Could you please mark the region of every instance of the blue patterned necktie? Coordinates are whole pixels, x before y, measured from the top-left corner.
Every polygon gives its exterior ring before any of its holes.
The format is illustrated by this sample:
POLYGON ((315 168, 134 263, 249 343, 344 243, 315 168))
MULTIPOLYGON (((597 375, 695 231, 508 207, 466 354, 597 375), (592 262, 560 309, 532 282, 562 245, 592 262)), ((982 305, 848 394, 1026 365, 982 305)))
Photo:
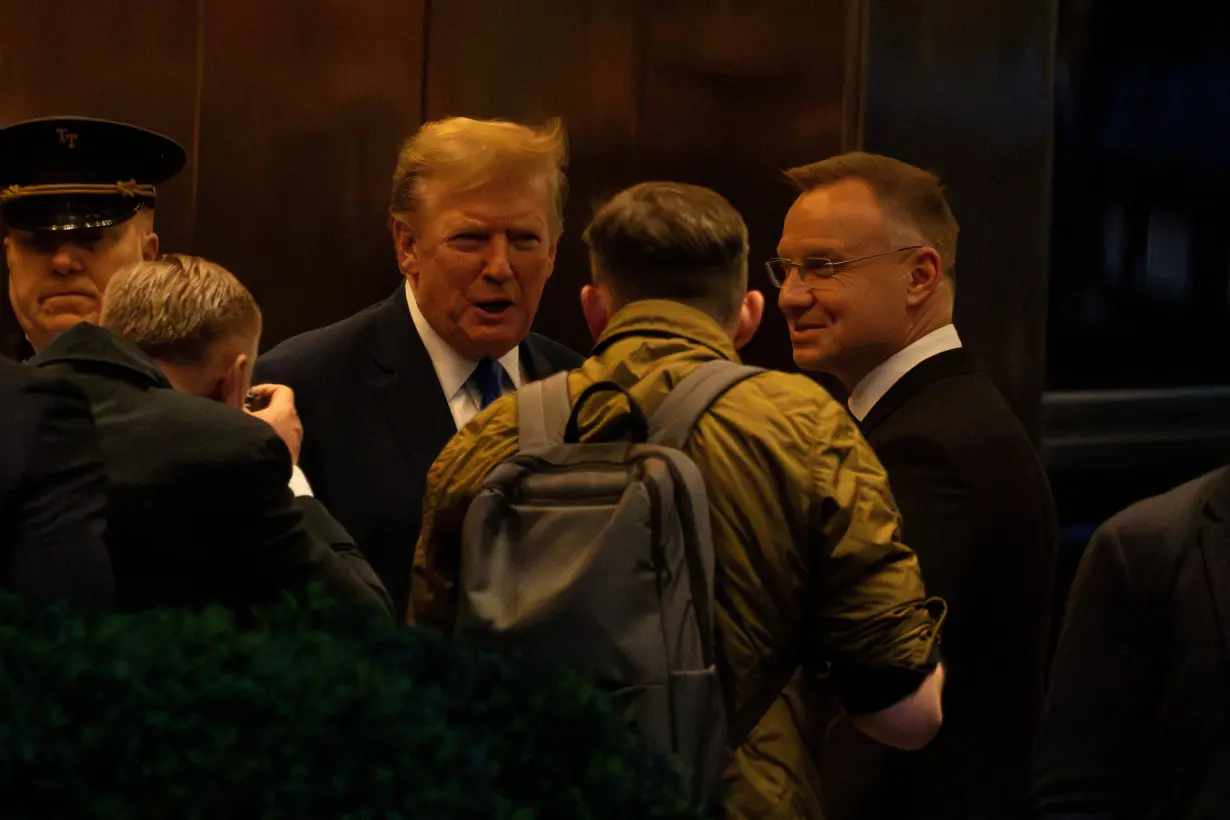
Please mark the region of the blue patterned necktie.
POLYGON ((484 409, 503 395, 502 377, 505 371, 500 363, 490 358, 485 358, 479 361, 471 375, 469 381, 478 388, 481 396, 480 409, 484 409))

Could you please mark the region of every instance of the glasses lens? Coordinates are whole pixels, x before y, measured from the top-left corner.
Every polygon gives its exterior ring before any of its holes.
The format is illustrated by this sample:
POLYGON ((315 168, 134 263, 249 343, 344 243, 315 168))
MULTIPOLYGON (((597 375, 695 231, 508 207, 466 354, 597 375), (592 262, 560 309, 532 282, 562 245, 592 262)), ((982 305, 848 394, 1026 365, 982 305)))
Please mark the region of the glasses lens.
POLYGON ((781 288, 788 275, 788 270, 784 260, 780 259, 772 259, 766 262, 767 273, 771 283, 775 286, 781 288))

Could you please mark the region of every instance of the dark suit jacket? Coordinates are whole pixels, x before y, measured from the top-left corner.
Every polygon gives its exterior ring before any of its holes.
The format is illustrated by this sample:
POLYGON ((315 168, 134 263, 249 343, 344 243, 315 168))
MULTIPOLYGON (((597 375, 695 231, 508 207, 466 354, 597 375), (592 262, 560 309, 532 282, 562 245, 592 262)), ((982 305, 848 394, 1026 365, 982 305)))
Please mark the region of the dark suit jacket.
POLYGON ((218 602, 241 609, 276 599, 279 591, 321 582, 339 596, 390 611, 386 593, 342 527, 313 499, 295 499, 288 486, 292 468, 289 450, 268 424, 222 404, 175 391, 155 363, 133 345, 84 322, 65 332, 31 361, 36 366, 65 374, 88 394, 109 481, 108 538, 120 608, 190 607, 218 602))
POLYGON ((928 593, 943 597, 950 608, 940 644, 947 672, 943 728, 927 749, 912 753, 889 750, 864 737, 843 720, 834 725, 821 755, 830 820, 895 820, 900 817, 939 820, 1018 820, 1027 810, 1029 758, 1042 699, 1057 539, 1056 517, 1045 470, 1021 425, 987 375, 971 366, 962 349, 937 354, 905 374, 872 409, 860 426, 885 468, 902 516, 904 541, 917 552, 928 593))
MULTIPOLYGON (((413 556, 421 522, 421 504, 428 468, 457 429, 432 363, 410 315, 403 284, 390 297, 341 322, 289 339, 258 359, 256 381, 289 385, 294 391, 305 432, 300 463, 315 493, 351 532, 390 593, 400 618, 407 612, 413 556)), ((584 359, 573 351, 534 333, 521 344, 521 361, 531 381, 578 367, 584 359)))
POLYGON ((1033 777, 1034 817, 1057 820, 1223 820, 1230 814, 1230 471, 1225 467, 1118 513, 1097 531, 1086 551, 1069 595, 1067 612, 1053 664, 1033 777))
POLYGON ((93 607, 108 607, 114 603, 114 581, 104 539, 107 483, 86 396, 75 386, 0 358, 0 585, 47 602, 62 600, 93 607))

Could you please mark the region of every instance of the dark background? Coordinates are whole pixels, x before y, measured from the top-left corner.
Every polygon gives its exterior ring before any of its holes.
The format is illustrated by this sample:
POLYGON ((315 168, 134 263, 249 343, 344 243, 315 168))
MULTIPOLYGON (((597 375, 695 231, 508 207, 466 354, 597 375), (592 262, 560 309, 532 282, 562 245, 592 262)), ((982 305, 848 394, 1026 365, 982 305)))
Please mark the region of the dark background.
POLYGON ((1059 4, 1055 90, 1055 151, 1047 362, 1048 388, 1043 400, 1043 448, 1073 555, 1098 523, 1129 502, 1159 492, 1230 461, 1230 263, 1230 152, 1230 9, 1179 2, 1166 6, 1109 0, 1065 0, 1059 4))

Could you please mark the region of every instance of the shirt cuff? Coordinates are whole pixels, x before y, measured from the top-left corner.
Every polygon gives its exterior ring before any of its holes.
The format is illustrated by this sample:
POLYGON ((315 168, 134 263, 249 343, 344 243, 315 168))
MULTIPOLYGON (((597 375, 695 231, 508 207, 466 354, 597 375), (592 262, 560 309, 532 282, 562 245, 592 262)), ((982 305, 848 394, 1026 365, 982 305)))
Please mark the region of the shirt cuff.
POLYGON ((942 661, 937 641, 932 647, 928 657, 921 666, 913 667, 851 663, 834 666, 832 677, 834 688, 847 713, 853 716, 869 715, 890 707, 914 693, 942 661))
POLYGON ((298 465, 293 465, 292 474, 289 485, 295 496, 303 496, 314 497, 313 491, 304 473, 298 465))

